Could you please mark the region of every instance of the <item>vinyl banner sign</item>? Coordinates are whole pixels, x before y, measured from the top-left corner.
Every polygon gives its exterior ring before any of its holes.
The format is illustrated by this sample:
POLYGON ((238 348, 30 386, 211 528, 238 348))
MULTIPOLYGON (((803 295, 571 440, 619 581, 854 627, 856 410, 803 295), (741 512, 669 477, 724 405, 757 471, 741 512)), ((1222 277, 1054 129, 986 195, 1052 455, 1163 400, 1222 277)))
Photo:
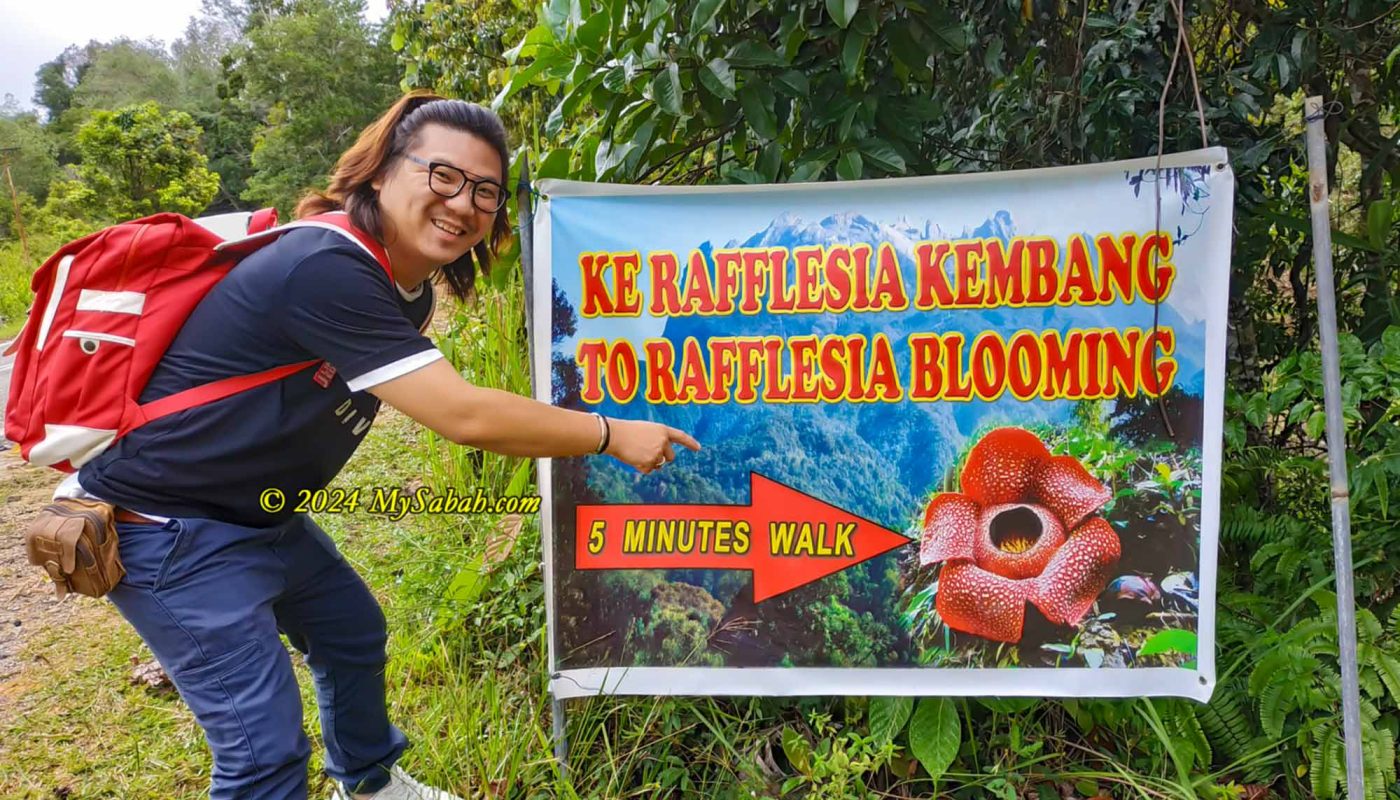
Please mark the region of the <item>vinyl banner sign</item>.
POLYGON ((1214 681, 1214 593, 1233 178, 1223 149, 1153 159, 1012 173, 779 186, 639 187, 543 181, 535 232, 535 355, 541 400, 614 418, 655 420, 694 434, 704 448, 644 475, 609 457, 558 459, 541 463, 552 692, 559 698, 600 693, 810 695, 920 694, 1209 697, 1214 681))

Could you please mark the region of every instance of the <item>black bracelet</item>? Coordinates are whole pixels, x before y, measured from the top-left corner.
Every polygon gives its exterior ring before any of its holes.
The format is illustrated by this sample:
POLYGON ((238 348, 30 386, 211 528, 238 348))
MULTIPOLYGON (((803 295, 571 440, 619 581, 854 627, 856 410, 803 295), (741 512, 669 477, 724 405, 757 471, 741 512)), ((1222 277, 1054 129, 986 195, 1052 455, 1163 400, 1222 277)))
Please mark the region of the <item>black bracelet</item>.
POLYGON ((610 426, 607 416, 595 413, 603 423, 603 434, 602 439, 596 454, 601 454, 605 453, 610 443, 610 426))

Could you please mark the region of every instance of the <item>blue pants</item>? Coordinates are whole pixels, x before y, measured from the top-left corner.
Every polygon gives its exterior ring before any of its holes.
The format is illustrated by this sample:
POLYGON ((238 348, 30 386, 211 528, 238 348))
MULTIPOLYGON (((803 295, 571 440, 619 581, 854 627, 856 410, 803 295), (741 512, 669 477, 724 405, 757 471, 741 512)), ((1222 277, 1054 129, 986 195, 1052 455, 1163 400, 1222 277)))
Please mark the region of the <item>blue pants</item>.
POLYGON ((309 742, 303 730, 302 707, 293 668, 279 631, 302 653, 314 676, 326 756, 326 772, 352 790, 371 791, 387 783, 387 771, 405 749, 407 739, 387 719, 384 682, 386 632, 384 614, 362 580, 314 521, 301 514, 274 528, 248 528, 205 519, 174 519, 164 525, 118 523, 119 551, 128 575, 108 596, 154 653, 202 727, 213 754, 211 799, 302 800, 307 797, 309 742))

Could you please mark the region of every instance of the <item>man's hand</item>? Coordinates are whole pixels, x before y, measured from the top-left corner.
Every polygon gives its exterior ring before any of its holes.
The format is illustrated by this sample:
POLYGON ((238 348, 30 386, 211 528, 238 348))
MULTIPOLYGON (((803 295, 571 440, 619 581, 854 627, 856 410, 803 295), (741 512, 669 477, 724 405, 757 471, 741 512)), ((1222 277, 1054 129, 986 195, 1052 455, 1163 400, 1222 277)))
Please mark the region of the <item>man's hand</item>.
POLYGON ((692 436, 678 429, 657 423, 608 418, 611 432, 611 438, 606 453, 646 474, 660 468, 677 457, 673 444, 680 444, 693 451, 699 451, 702 447, 692 436))

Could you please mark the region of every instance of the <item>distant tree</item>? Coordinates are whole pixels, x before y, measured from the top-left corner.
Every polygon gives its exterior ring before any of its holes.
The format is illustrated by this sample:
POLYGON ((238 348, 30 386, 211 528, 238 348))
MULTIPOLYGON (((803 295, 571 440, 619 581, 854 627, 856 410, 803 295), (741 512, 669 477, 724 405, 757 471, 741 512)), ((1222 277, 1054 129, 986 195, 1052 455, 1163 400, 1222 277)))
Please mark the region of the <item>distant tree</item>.
POLYGON ((153 101, 168 109, 182 106, 181 82, 164 47, 157 41, 138 41, 122 38, 92 49, 90 60, 73 92, 71 105, 91 109, 112 109, 147 101, 153 101))
POLYGON ((244 46, 243 31, 248 22, 248 6, 239 0, 205 0, 201 15, 190 20, 184 35, 171 46, 174 68, 181 84, 183 107, 204 130, 203 140, 210 168, 220 175, 219 193, 209 211, 213 213, 236 210, 249 205, 240 197, 252 172, 251 160, 254 136, 261 121, 240 95, 241 83, 232 71, 244 46))
MULTIPOLYGON (((16 113, 13 109, 0 112, 0 149, 9 150, 3 155, 10 166, 12 178, 18 191, 25 193, 42 202, 47 193, 49 184, 58 175, 57 148, 34 112, 16 113)), ((0 193, 8 194, 8 187, 0 186, 0 193)), ((10 214, 0 214, 0 219, 7 219, 10 214)))
POLYGON ((231 68, 230 87, 238 90, 241 101, 264 121, 255 134, 251 159, 254 170, 243 193, 244 199, 289 210, 307 186, 324 186, 336 159, 354 140, 362 128, 380 114, 399 94, 399 75, 392 52, 379 40, 378 29, 363 20, 364 0, 292 0, 288 3, 258 4, 251 12, 246 46, 240 50, 231 68))
POLYGON ((44 109, 46 117, 51 123, 72 106, 74 92, 90 60, 91 43, 86 49, 72 44, 51 61, 42 64, 36 72, 34 103, 44 109))
POLYGON ((98 110, 77 133, 76 142, 81 158, 77 180, 56 182, 50 202, 68 215, 101 220, 133 218, 161 211, 171 211, 193 215, 204 209, 217 192, 219 176, 209 170, 200 146, 201 129, 188 114, 180 111, 162 111, 157 104, 149 102, 112 111, 98 110))
POLYGON ((171 44, 171 63, 179 84, 182 110, 207 112, 218 109, 224 99, 219 90, 224 80, 224 59, 238 43, 241 36, 241 29, 233 22, 206 12, 203 16, 191 18, 182 37, 171 44))

